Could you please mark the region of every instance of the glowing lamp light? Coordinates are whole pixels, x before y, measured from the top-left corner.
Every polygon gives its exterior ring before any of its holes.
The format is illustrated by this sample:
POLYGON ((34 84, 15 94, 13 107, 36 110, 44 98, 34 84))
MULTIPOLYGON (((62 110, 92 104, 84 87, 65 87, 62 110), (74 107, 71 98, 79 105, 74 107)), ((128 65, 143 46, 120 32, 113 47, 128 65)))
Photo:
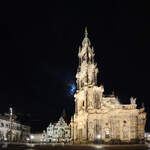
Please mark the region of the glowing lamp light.
POLYGON ((148 134, 147 137, 150 138, 150 134, 148 134))
POLYGON ((31 140, 34 139, 34 136, 32 135, 30 136, 31 140))
POLYGON ((97 135, 97 139, 101 139, 101 135, 97 135))
POLYGON ((99 149, 104 148, 102 146, 98 145, 94 145, 94 148, 99 149))

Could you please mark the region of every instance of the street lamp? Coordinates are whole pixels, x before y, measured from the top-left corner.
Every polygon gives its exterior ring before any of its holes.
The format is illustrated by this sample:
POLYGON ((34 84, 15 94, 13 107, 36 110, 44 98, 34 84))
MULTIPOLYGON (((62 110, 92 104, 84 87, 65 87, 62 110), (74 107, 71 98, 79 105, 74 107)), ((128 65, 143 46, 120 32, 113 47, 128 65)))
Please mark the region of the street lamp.
POLYGON ((101 135, 99 133, 96 137, 97 141, 96 139, 97 143, 100 143, 101 135))
POLYGON ((97 139, 101 139, 101 135, 99 133, 97 136, 97 139))
POLYGON ((29 136, 28 138, 27 136, 26 141, 29 142, 30 140, 29 136))
POLYGON ((31 142, 32 144, 32 140, 34 139, 34 136, 32 135, 30 135, 31 142))
POLYGON ((13 109, 10 107, 9 111, 10 110, 9 118, 10 116, 9 120, 10 118, 10 141, 12 141, 12 125, 13 121, 12 123, 13 119, 12 120, 13 113, 13 109))

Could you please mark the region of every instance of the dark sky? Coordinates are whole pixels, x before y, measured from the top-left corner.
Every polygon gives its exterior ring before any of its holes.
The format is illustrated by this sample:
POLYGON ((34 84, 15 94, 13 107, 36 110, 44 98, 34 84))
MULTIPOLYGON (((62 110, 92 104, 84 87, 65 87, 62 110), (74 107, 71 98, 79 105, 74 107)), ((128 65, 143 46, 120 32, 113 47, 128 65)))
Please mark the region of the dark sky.
MULTIPOLYGON (((0 113, 8 112, 8 108, 12 106, 17 114, 26 114, 21 117, 31 125, 33 131, 43 130, 52 121, 56 121, 60 116, 63 108, 65 108, 69 119, 74 112, 74 100, 73 96, 69 94, 69 85, 75 83, 75 76, 78 63, 77 52, 78 54, 78 48, 81 43, 84 36, 84 29, 87 25, 90 40, 95 49, 95 60, 98 64, 99 72, 98 80, 99 84, 103 84, 105 88, 105 94, 110 94, 113 90, 122 103, 129 103, 129 98, 132 96, 137 98, 138 108, 144 101, 149 120, 150 104, 149 93, 149 66, 150 36, 150 14, 149 5, 141 1, 111 1, 103 0, 98 3, 90 1, 74 2, 76 3, 61 0, 47 3, 42 2, 30 3, 17 3, 1 4, 0 15, 0 88, 0 113)), ((150 126, 147 121, 146 129, 149 130, 150 126)))

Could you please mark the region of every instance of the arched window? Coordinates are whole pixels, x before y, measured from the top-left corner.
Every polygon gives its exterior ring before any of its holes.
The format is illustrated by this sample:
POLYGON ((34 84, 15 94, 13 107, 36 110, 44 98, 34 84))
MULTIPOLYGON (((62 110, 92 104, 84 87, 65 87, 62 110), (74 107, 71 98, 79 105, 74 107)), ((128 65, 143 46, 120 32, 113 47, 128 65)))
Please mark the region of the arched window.
POLYGON ((106 130, 105 131, 105 138, 109 138, 110 134, 108 129, 106 130))
POLYGON ((97 109, 99 109, 100 105, 99 92, 98 94, 95 90, 94 95, 94 107, 97 109))

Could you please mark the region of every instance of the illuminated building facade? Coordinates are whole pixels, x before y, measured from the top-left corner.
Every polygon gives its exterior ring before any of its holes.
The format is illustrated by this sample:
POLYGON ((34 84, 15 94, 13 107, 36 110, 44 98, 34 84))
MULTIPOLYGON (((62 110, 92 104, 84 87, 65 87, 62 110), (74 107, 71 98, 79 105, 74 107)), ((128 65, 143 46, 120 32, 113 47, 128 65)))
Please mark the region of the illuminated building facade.
POLYGON ((70 124, 68 125, 65 121, 63 117, 60 117, 59 121, 55 124, 50 123, 48 127, 47 126, 47 130, 46 134, 44 133, 45 136, 43 136, 43 141, 56 142, 69 142, 71 138, 71 129, 70 124))
POLYGON ((0 115, 0 141, 15 141, 13 142, 22 141, 26 141, 26 138, 30 136, 30 127, 22 124, 21 123, 16 121, 16 116, 14 114, 10 113, 11 114, 0 115))
POLYGON ((113 95, 109 96, 103 96, 104 88, 103 86, 97 86, 97 79, 98 69, 96 64, 94 61, 94 50, 91 46, 90 39, 89 41, 87 30, 85 30, 85 36, 82 42, 82 47, 79 47, 79 51, 78 55, 79 59, 79 66, 77 70, 76 78, 77 88, 75 95, 74 94, 75 100, 75 113, 71 120, 71 133, 72 139, 74 143, 136 143, 143 142, 144 138, 144 132, 146 120, 146 114, 144 111, 144 107, 137 109, 136 99, 130 98, 130 104, 120 104, 119 99, 113 95))

